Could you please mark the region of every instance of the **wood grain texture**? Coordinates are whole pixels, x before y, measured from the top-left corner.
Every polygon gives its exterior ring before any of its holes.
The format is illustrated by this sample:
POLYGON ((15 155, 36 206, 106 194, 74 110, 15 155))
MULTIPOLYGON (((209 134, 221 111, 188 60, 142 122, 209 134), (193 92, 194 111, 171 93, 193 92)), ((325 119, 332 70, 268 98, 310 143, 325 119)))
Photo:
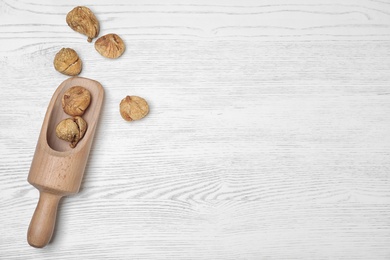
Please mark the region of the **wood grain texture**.
POLYGON ((0 259, 293 259, 365 259, 384 260, 390 257, 390 2, 373 0, 211 1, 128 1, 122 0, 111 3, 98 1, 69 1, 65 2, 0 0, 0 85, 2 90, 0 112, 0 259), (55 71, 52 64, 55 53, 62 47, 75 48, 83 62, 82 76, 99 81, 105 89, 105 101, 80 192, 60 203, 56 231, 52 242, 43 251, 29 247, 26 241, 27 228, 37 201, 38 192, 27 183, 27 177, 42 122, 50 99, 57 86, 67 78, 55 71), (79 4, 89 6, 101 22, 101 34, 116 33, 126 42, 126 51, 120 59, 114 61, 102 58, 84 36, 74 32, 66 25, 65 14, 79 4), (133 123, 124 122, 119 113, 119 101, 127 95, 138 95, 149 101, 150 113, 146 118, 133 123))

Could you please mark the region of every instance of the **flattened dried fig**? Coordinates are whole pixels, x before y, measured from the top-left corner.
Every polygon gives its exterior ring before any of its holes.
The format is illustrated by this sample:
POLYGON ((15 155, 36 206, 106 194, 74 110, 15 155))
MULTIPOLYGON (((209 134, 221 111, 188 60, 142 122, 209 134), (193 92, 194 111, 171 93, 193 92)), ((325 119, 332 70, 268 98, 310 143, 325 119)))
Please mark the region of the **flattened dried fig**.
POLYGON ((68 13, 66 17, 66 21, 67 23, 73 30, 85 35, 88 37, 87 41, 91 43, 92 39, 97 37, 99 33, 100 28, 99 23, 96 17, 92 11, 87 7, 83 6, 77 6, 68 13))
POLYGON ((120 103, 120 113, 123 119, 127 121, 130 121, 137 120, 141 119, 147 115, 149 111, 149 107, 147 102, 146 101, 146 100, 141 97, 135 96, 126 96, 120 103))
POLYGON ((70 88, 69 88, 64 94, 62 98, 62 106, 65 113, 72 116, 79 116, 83 115, 85 111, 88 107, 91 101, 91 95, 89 91, 85 88, 80 86, 74 86, 70 88))
POLYGON ((70 48, 62 48, 55 56, 54 61, 53 63, 56 70, 63 74, 70 76, 74 76, 80 74, 82 67, 82 63, 76 51, 70 48))
POLYGON ((96 40, 95 44, 95 48, 102 56, 113 59, 117 58, 121 56, 125 50, 125 45, 122 39, 116 34, 108 34, 103 36, 96 40))

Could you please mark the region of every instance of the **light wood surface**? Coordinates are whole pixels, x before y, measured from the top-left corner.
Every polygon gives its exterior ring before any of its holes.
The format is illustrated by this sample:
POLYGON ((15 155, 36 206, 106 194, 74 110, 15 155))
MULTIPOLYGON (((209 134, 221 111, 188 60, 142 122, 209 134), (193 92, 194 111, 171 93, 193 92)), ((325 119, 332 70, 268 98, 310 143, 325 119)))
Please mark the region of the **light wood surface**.
POLYGON ((0 0, 0 86, 1 92, 0 121, 0 259, 279 259, 317 259, 390 260, 390 4, 388 0, 318 0, 210 1, 175 0, 95 1, 0 0), (83 62, 83 70, 80 76, 96 80, 106 88, 104 106, 79 193, 60 201, 56 229, 51 242, 43 249, 31 248, 26 241, 26 232, 40 193, 26 181, 47 106, 56 87, 68 77, 55 71, 52 64, 55 53, 62 47, 75 48, 83 62), (84 37, 70 29, 65 22, 66 13, 79 4, 90 6, 101 23, 101 34, 116 33, 125 41, 127 51, 117 60, 104 59, 84 37), (124 122, 119 113, 119 103, 127 94, 144 97, 150 105, 150 114, 139 122, 124 122))

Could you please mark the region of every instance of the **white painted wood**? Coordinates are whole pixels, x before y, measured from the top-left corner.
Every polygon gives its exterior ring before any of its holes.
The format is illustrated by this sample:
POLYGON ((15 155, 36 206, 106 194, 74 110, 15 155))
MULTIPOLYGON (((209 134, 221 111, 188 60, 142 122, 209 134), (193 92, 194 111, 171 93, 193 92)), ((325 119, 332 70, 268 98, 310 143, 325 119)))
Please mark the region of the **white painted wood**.
POLYGON ((175 0, 165 1, 52 1, 0 0, 0 196, 0 259, 304 259, 390 259, 390 2, 370 0, 212 1, 175 0), (55 71, 52 64, 55 53, 62 47, 70 47, 78 51, 84 63, 81 76, 97 80, 105 87, 106 99, 80 192, 62 200, 53 242, 43 249, 31 248, 26 241, 26 232, 38 198, 38 193, 26 180, 46 108, 55 89, 67 77, 55 71), (128 48, 121 58, 113 61, 100 56, 82 35, 72 31, 65 23, 65 14, 79 4, 91 7, 101 22, 101 35, 112 32, 121 36, 128 48), (150 103, 150 114, 141 121, 128 123, 119 116, 119 101, 127 95, 140 95, 150 103))

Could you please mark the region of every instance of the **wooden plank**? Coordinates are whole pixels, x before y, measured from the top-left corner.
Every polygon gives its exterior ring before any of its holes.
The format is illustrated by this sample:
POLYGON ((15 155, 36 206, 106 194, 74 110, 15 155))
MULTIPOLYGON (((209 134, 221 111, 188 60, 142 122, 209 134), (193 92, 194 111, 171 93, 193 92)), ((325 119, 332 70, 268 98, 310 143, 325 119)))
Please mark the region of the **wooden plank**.
POLYGON ((246 200, 235 201, 229 200, 189 200, 185 201, 153 199, 84 199, 76 196, 63 200, 60 206, 60 212, 56 231, 53 242, 42 251, 28 247, 23 233, 14 231, 26 226, 23 215, 29 215, 34 206, 29 197, 23 197, 2 201, 1 206, 11 209, 2 214, 2 219, 8 219, 8 225, 2 228, 0 251, 8 259, 14 259, 30 257, 46 259, 59 259, 79 257, 90 259, 94 258, 121 259, 135 258, 140 259, 255 259, 263 258, 276 259, 368 259, 375 253, 375 259, 384 259, 388 258, 389 231, 388 220, 390 216, 388 209, 389 205, 370 205, 351 202, 327 203, 291 203, 287 201, 268 202, 263 200, 250 201, 246 200), (16 217, 13 213, 14 209, 20 213, 16 217))
POLYGON ((30 1, 2 0, 0 4, 0 158, 0 259, 287 259, 389 259, 390 156, 390 91, 390 3, 386 1, 356 0, 338 1, 334 0, 196 1, 119 0, 112 3, 85 1, 50 2, 46 0, 30 1), (68 77, 55 71, 52 63, 56 52, 64 46, 77 50, 84 64, 81 76, 97 80, 105 87, 106 99, 91 151, 80 193, 62 200, 54 241, 43 250, 30 249, 26 241, 27 228, 38 199, 38 192, 27 183, 27 176, 46 109, 55 88, 68 77), (72 31, 65 23, 65 14, 78 4, 89 5, 101 22, 102 34, 117 32, 126 43, 126 53, 116 61, 102 58, 83 36, 72 31), (149 102, 150 114, 140 121, 127 123, 119 115, 119 101, 127 95, 139 95, 149 102))

